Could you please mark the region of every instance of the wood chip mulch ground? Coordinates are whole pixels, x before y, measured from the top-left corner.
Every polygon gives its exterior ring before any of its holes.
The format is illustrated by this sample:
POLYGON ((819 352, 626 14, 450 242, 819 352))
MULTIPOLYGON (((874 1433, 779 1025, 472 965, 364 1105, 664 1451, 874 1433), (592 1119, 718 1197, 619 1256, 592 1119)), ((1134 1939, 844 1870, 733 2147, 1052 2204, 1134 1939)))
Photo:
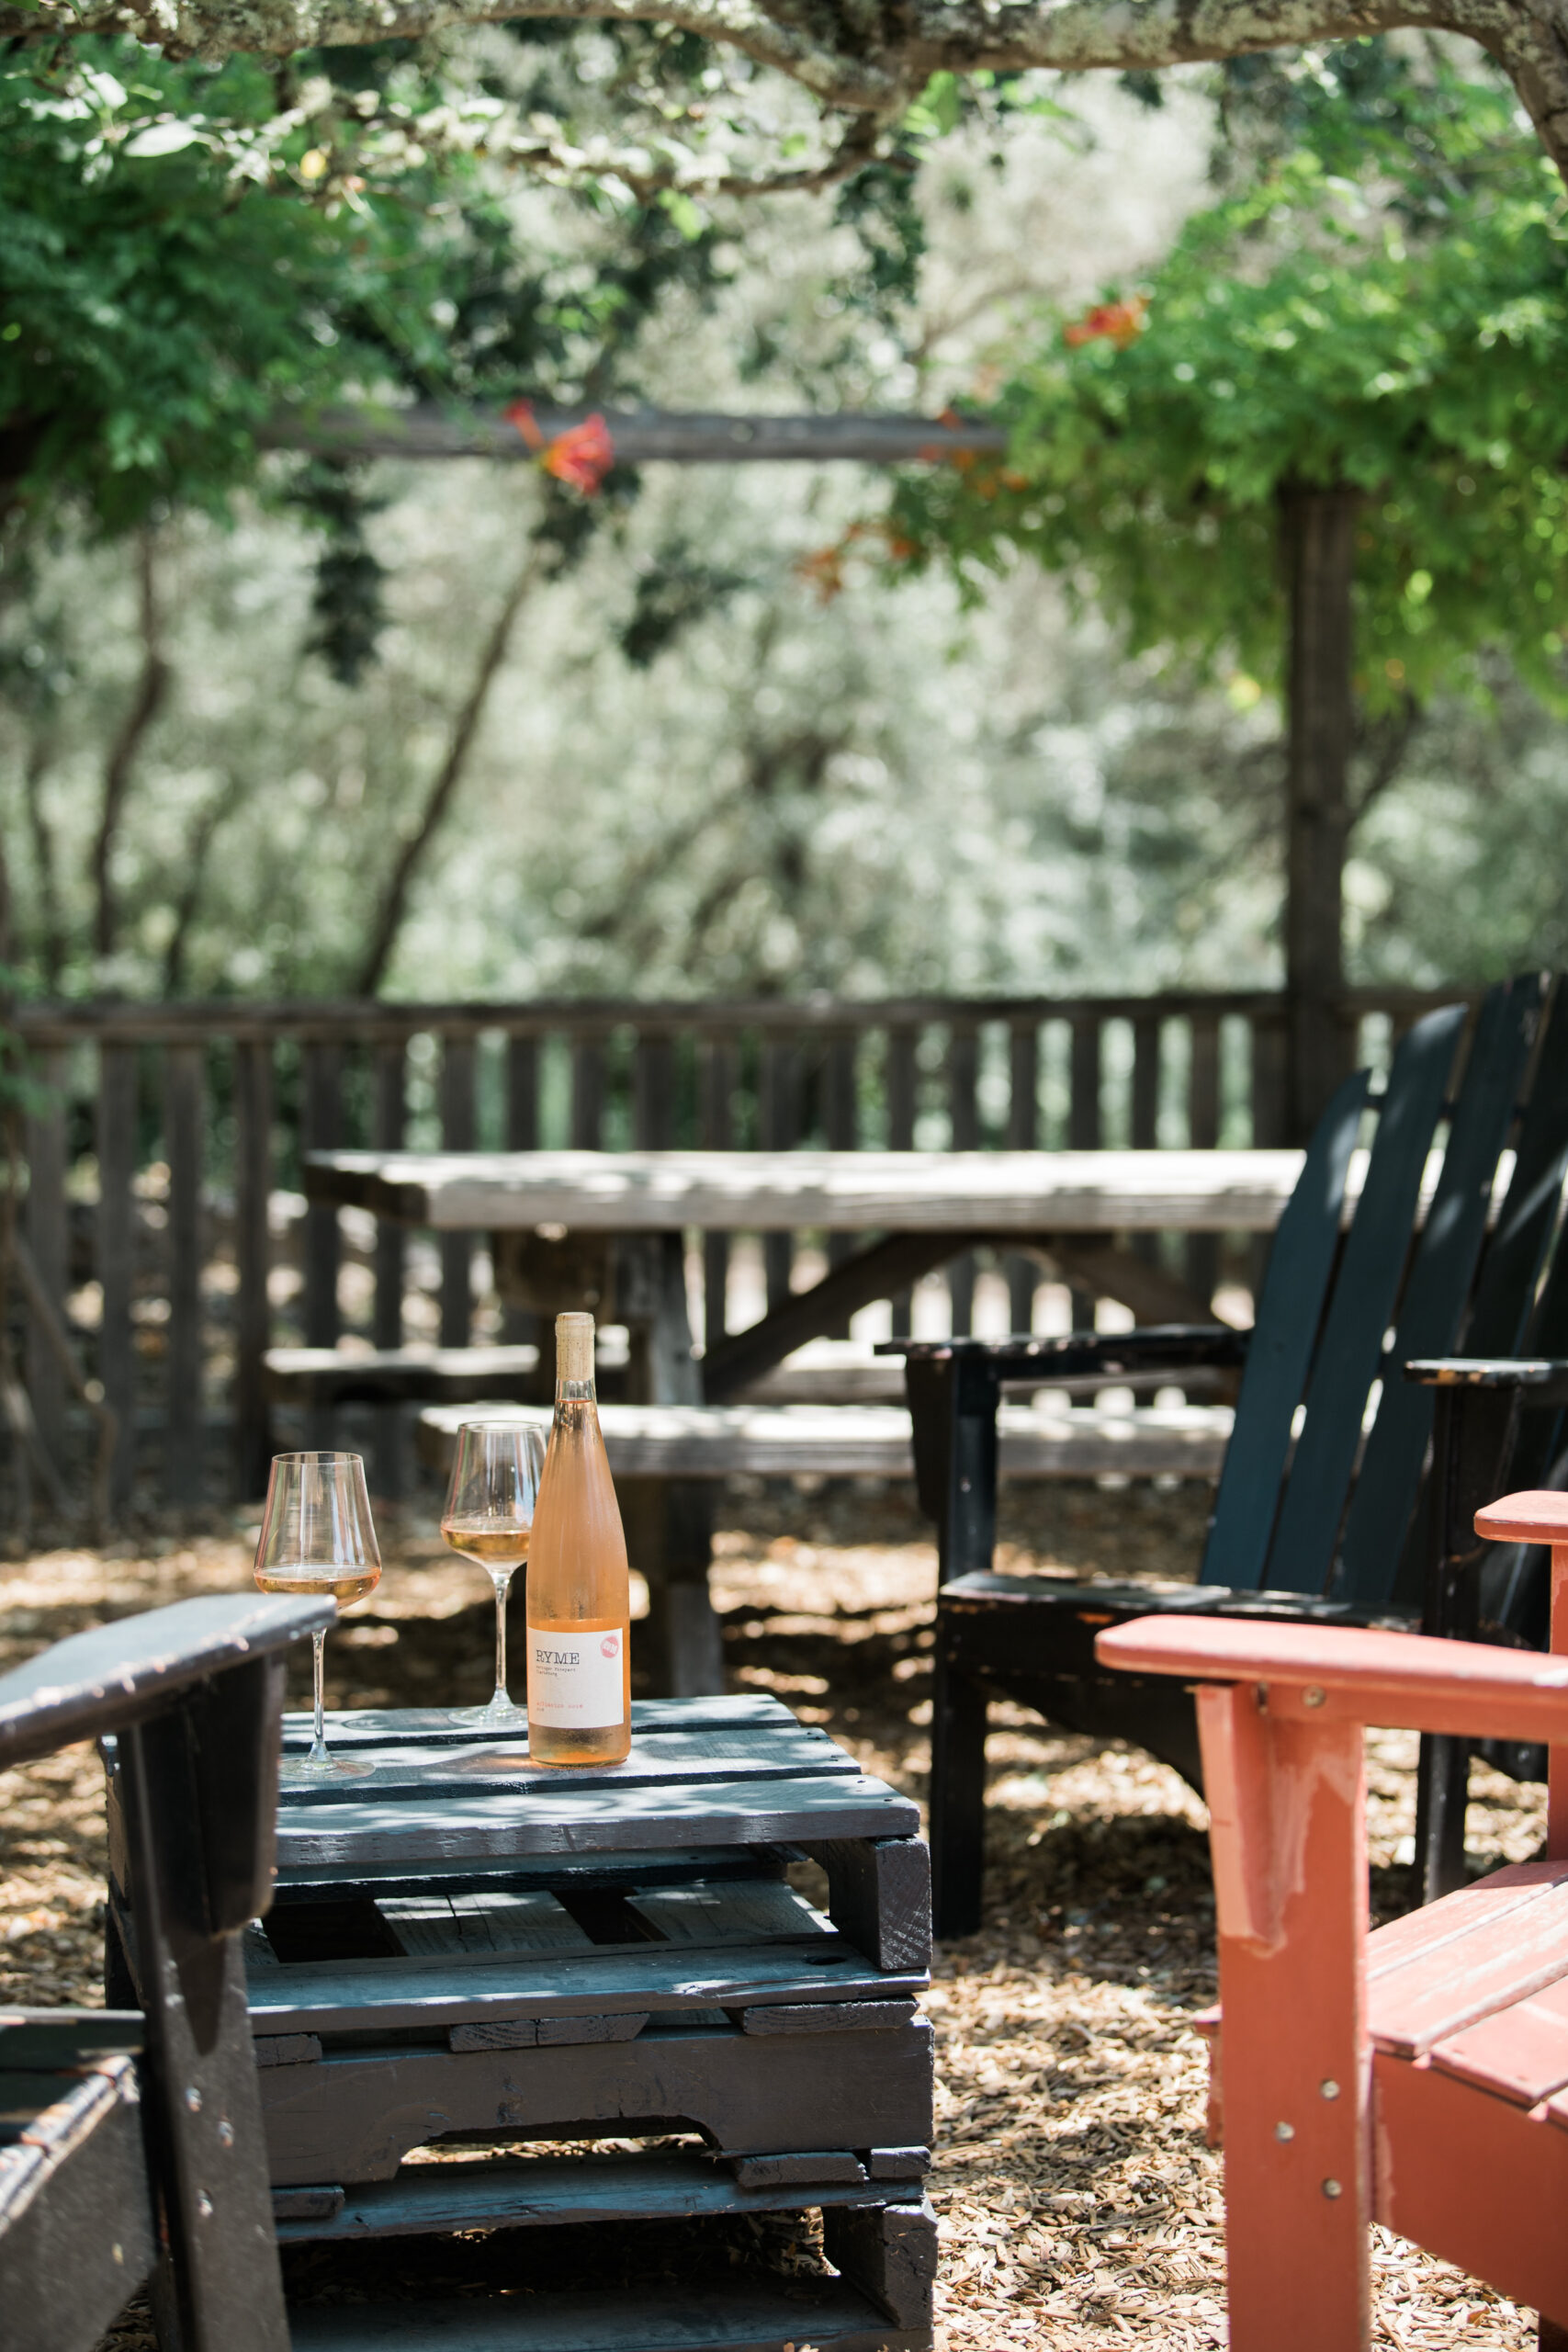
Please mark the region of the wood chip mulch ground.
MULTIPOLYGON (((1196 2352, 1225 2342, 1219 2158, 1203 2145, 1204 2052, 1189 2021, 1213 1996, 1213 1915, 1201 1804, 1174 1774, 1141 1754, 1058 1736, 1020 1709, 993 1713, 990 1865, 982 1932, 940 1951, 929 2003, 940 2050, 933 2200, 942 2221, 938 2341, 951 2352, 1063 2352, 1131 2344, 1196 2352)), ((731 1687, 771 1690, 910 1795, 925 1797, 934 1554, 907 1494, 830 1488, 815 1497, 770 1488, 727 1501, 715 1577, 731 1687)), ((0 1999, 39 2004, 98 2001, 104 1846, 101 1776, 88 1749, 0 1777, 0 1999)), ((330 1700, 336 1704, 470 1702, 487 1696, 491 1603, 477 1574, 444 1552, 429 1508, 382 1517, 389 1568, 379 1591, 328 1643, 330 1700)), ((246 1588, 254 1532, 242 1513, 184 1534, 152 1529, 97 1553, 64 1546, 0 1565, 0 1670, 68 1632, 197 1592, 246 1588)), ((1201 1542, 1205 1490, 1057 1487, 1008 1498, 1000 1565, 1116 1576, 1190 1574, 1201 1542)), ((1377 2346, 1517 2352, 1534 2342, 1534 2317, 1380 2231, 1373 2244, 1377 2346)), ((816 2238, 792 2222, 694 2225, 689 2238, 628 2233, 618 2259, 651 2278, 678 2262, 816 2267, 816 2238)), ((1387 1734, 1371 1742, 1372 1905, 1381 1918, 1404 1907, 1414 1810, 1412 1739, 1387 1734)), ((1544 1834, 1544 1792, 1477 1770, 1470 1825, 1474 1866, 1528 1859, 1544 1834)), ((488 2278, 545 2265, 563 2278, 581 2254, 581 2233, 518 2232, 440 2256, 488 2278)), ((113 2334, 116 2352, 151 2344, 144 2315, 133 2312, 113 2334)))

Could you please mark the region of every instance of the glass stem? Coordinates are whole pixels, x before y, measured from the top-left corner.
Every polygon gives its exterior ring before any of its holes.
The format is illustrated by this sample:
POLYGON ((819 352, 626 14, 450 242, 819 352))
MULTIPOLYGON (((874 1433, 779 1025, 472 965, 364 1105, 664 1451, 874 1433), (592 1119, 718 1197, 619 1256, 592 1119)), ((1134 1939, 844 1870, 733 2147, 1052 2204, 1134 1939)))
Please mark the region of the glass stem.
POLYGON ((502 1571, 491 1571, 496 1600, 495 1662, 496 1686, 491 1703, 493 1708, 506 1708, 510 1703, 507 1684, 507 1653, 506 1611, 509 1589, 513 1571, 509 1568, 502 1571))
POLYGON ((313 1633, 313 1739, 309 1761, 314 1765, 327 1761, 328 1751, 324 1735, 324 1709, 323 1688, 325 1628, 313 1633))

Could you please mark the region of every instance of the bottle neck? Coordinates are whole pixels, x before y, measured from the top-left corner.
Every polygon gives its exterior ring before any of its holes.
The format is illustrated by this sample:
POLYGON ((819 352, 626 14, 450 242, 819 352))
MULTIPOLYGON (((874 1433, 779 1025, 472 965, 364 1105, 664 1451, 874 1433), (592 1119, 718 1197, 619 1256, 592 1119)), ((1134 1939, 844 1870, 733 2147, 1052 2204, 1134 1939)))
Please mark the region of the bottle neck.
POLYGON ((596 1386, 593 1379, 558 1379, 556 1389, 556 1403, 558 1407, 567 1404, 584 1402, 596 1405, 596 1386))

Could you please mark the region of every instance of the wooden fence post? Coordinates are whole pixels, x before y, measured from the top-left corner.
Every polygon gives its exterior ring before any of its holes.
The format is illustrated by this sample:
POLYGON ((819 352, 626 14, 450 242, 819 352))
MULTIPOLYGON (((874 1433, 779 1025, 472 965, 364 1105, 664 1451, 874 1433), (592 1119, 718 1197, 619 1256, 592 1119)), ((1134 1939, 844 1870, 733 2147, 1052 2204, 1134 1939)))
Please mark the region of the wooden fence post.
MULTIPOLYGON (((733 1135, 733 1098, 738 1078, 736 1045, 730 1038, 721 1035, 708 1038, 701 1047, 700 1088, 703 1148, 720 1151, 730 1148, 733 1135)), ((711 1350, 727 1332, 727 1301, 730 1238, 727 1232, 710 1231, 704 1236, 705 1350, 711 1350)))
MULTIPOLYGON (((302 1322, 305 1345, 317 1348, 335 1348, 340 1329, 338 1279, 341 1258, 341 1238, 337 1210, 330 1205, 308 1206, 304 1218, 302 1322)), ((310 1039, 302 1050, 301 1152, 333 1149, 341 1142, 341 1092, 343 1053, 341 1043, 310 1039)), ((334 1415, 331 1408, 311 1408, 305 1413, 306 1444, 311 1450, 331 1450, 334 1442, 334 1415)))
MULTIPOLYGON (((1075 1150, 1099 1149, 1101 1144, 1102 1027, 1098 1012, 1076 1013, 1071 1022, 1068 1148, 1075 1150)), ((1093 1295, 1075 1287, 1070 1294, 1073 1329, 1091 1330, 1095 1328, 1095 1300, 1093 1295)))
POLYGON ((270 1465, 272 1440, 263 1359, 270 1340, 269 1264, 270 1259, 269 1212, 272 1141, 272 1054, 270 1041, 264 1037, 239 1041, 234 1051, 236 1317, 233 1408, 234 1466, 237 1499, 250 1500, 265 1494, 270 1465))
MULTIPOLYGON (((1008 1148, 1023 1151, 1036 1148, 1038 1135, 1039 1032, 1034 1022, 1014 1023, 1010 1031, 1010 1089, 1008 1148)), ((1032 1259, 1018 1253, 1009 1259, 1010 1326, 1014 1334, 1028 1334, 1032 1329, 1034 1294, 1039 1281, 1039 1269, 1032 1259)))
MULTIPOLYGON (((977 1092, 978 1030, 974 1021, 955 1020, 950 1025, 948 1051, 948 1085, 952 1148, 960 1151, 976 1149, 979 1142, 977 1092)), ((952 1306, 952 1330, 955 1337, 972 1332, 976 1264, 973 1253, 967 1253, 950 1265, 947 1277, 952 1306)))
MULTIPOLYGON (((798 1054, 795 1039, 788 1037, 765 1038, 761 1046, 759 1115, 760 1140, 763 1150, 784 1151, 794 1147, 799 1136, 798 1054)), ((774 1232, 763 1236, 763 1251, 767 1312, 774 1312, 790 1296, 794 1246, 793 1234, 774 1232)))
MULTIPOLYGON (((858 1109, 856 1087, 856 1037, 852 1031, 831 1035, 828 1041, 823 1075, 823 1124, 828 1148, 838 1150, 854 1149, 858 1142, 858 1109)), ((855 1234, 837 1233, 828 1236, 828 1257, 830 1267, 840 1263, 860 1246, 855 1234)), ((848 1317, 829 1336, 847 1339, 851 1330, 848 1317)))
POLYGON ((118 1418, 118 1435, 110 1472, 109 1498, 117 1510, 130 1499, 133 1487, 136 1453, 136 1392, 134 1335, 131 1312, 135 1269, 135 1206, 132 1184, 136 1160, 137 1048, 131 1044, 109 1043, 101 1047, 96 1138, 99 1179, 96 1261, 102 1297, 97 1368, 107 1401, 118 1418))
MULTIPOLYGON (((405 1245, 403 1227, 389 1218, 377 1221, 372 1340, 378 1350, 400 1348, 403 1340, 403 1292, 405 1245)), ((373 1133, 377 1149, 400 1149, 405 1138, 407 1038, 400 1036, 377 1043, 374 1051, 373 1133)), ((380 1407, 376 1413, 376 1482, 379 1492, 389 1501, 399 1499, 403 1489, 403 1408, 394 1403, 380 1407)))
MULTIPOLYGON (((1188 1094, 1189 1148, 1213 1148, 1217 1145, 1219 1127, 1219 1023, 1217 1015, 1194 1012, 1189 1021, 1191 1039, 1188 1094)), ((1189 1235, 1186 1249, 1187 1283, 1208 1307, 1218 1282, 1219 1236, 1213 1234, 1189 1235)))
MULTIPOLYGON (((39 1054, 32 1073, 35 1082, 48 1097, 27 1114, 25 1140, 28 1178, 26 1209, 26 1232, 39 1282, 63 1325, 69 1280, 69 1210, 66 1191, 65 1057, 57 1047, 39 1054)), ((66 1453, 66 1386, 64 1372, 38 1319, 29 1313, 26 1346, 26 1375, 40 1441, 56 1466, 64 1473, 66 1453)))
POLYGON ((169 1319, 166 1327, 164 1468, 165 1499, 180 1505, 197 1504, 203 1498, 205 1430, 201 1272, 205 1256, 201 1192, 205 1125, 205 1056, 199 1045, 170 1044, 164 1051, 164 1142, 169 1174, 166 1236, 169 1319))
MULTIPOLYGON (((471 1151, 475 1145, 475 1042, 471 1035, 443 1035, 440 1095, 443 1148, 449 1151, 471 1151)), ((472 1236, 468 1233, 443 1233, 439 1244, 441 1264, 440 1342, 443 1347, 463 1347, 470 1342, 472 1321, 472 1236)))
MULTIPOLYGON (((896 1150, 913 1149, 916 1111, 918 1032, 913 1026, 899 1024, 888 1029, 886 1046, 887 1148, 896 1150)), ((897 1338, 911 1335, 912 1293, 904 1290, 892 1300, 892 1335, 897 1338)))

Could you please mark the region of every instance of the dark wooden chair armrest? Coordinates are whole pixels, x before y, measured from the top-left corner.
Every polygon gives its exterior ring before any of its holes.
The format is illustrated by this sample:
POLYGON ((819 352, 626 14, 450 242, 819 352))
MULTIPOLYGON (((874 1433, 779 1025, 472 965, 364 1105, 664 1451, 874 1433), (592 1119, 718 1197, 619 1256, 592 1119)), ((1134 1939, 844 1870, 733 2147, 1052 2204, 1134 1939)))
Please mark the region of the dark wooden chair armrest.
POLYGON ((333 1622, 333 1602, 253 1594, 203 1597, 101 1627, 58 1644, 0 1679, 0 1767, 47 1754, 77 1739, 111 1733, 166 1709, 181 1691, 223 1669, 279 1653, 299 1637, 333 1622))
POLYGON ((875 1353, 902 1355, 908 1363, 960 1361, 987 1369, 999 1384, 1067 1385, 1087 1376, 1214 1367, 1233 1369, 1244 1364, 1251 1332, 1219 1325, 1171 1325, 1138 1329, 1120 1333, 1076 1333, 1055 1337, 1016 1336, 1004 1339, 896 1340, 876 1343, 875 1353))

